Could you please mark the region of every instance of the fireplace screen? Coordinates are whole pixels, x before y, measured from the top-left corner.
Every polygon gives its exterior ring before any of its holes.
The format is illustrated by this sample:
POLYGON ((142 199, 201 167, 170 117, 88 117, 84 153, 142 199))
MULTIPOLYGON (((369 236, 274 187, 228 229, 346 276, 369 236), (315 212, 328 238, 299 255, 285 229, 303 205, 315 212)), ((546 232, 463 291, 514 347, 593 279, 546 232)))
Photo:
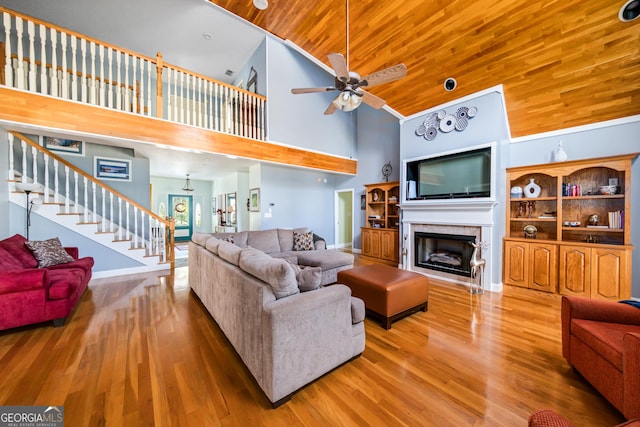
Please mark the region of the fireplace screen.
POLYGON ((415 265, 419 267, 455 274, 468 277, 471 277, 471 271, 470 262, 473 251, 473 247, 470 243, 476 241, 476 236, 443 234, 435 233, 415 232, 414 237, 414 243, 415 265))

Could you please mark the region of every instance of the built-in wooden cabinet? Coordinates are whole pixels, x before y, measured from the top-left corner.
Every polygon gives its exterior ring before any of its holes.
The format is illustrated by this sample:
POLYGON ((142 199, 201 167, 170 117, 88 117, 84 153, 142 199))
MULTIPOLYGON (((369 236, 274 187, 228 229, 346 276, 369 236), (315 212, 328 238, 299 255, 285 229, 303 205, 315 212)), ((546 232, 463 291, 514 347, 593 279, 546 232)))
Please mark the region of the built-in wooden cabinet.
POLYGON ((513 168, 507 169, 507 186, 506 232, 504 242, 503 280, 505 284, 564 294, 615 300, 629 298, 631 291, 631 253, 634 248, 631 244, 631 163, 636 154, 513 168), (617 182, 615 194, 601 194, 600 187, 617 182))
POLYGON ((400 188, 399 181, 365 185, 365 203, 366 225, 361 228, 362 244, 362 255, 388 264, 397 265, 399 258, 398 232, 400 219, 399 214, 399 194, 400 188))
POLYGON ((520 242, 522 241, 505 241, 505 272, 504 283, 510 285, 534 289, 549 292, 555 292, 557 288, 557 248, 555 244, 520 242))

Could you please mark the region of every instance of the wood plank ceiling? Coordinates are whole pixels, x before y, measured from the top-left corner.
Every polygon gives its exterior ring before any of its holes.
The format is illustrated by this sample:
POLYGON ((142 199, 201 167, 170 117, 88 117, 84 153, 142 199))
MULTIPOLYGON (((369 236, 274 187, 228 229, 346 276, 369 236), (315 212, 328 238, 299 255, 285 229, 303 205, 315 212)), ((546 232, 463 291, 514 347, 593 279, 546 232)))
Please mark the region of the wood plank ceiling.
MULTIPOLYGON (((503 84, 512 136, 516 137, 640 114, 640 19, 625 24, 616 18, 624 0, 478 0, 474 2, 463 0, 352 0, 349 5, 349 64, 351 69, 365 74, 402 62, 408 66, 408 76, 400 81, 373 88, 371 92, 386 99, 389 106, 407 116, 499 84, 503 84), (455 77, 459 86, 452 92, 445 91, 442 84, 447 77, 455 77)), ((292 41, 328 65, 327 54, 346 51, 346 0, 270 0, 268 9, 260 11, 254 7, 251 0, 209 0, 214 3, 280 37, 292 41)))

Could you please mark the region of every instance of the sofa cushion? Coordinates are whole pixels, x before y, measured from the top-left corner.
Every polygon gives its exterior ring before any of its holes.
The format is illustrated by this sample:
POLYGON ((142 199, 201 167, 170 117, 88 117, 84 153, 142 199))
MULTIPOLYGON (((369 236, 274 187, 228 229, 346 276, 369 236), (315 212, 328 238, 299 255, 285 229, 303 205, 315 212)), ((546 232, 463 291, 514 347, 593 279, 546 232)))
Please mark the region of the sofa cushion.
POLYGON ((238 266, 241 252, 242 252, 242 248, 239 247, 232 243, 220 239, 218 246, 218 255, 223 259, 229 262, 234 265, 238 266))
POLYGON ((354 261, 354 255, 336 250, 323 250, 321 251, 303 251, 295 252, 298 258, 298 263, 301 265, 314 266, 321 266, 323 271, 344 266, 353 265, 354 261))
POLYGON ((322 275, 322 271, 321 267, 308 267, 300 266, 295 264, 291 264, 292 269, 293 268, 298 286, 300 292, 305 292, 314 290, 319 288, 321 284, 322 275))
POLYGON ((22 264, 19 259, 13 256, 13 254, 1 246, 0 247, 0 271, 7 272, 5 271, 20 270, 26 269, 22 264))
POLYGON ((293 232, 295 231, 302 232, 306 233, 308 231, 306 227, 291 229, 280 229, 282 228, 277 229, 279 243, 280 247, 280 251, 284 252, 293 250, 293 232))
POLYGON ((4 249, 16 260, 20 263, 23 268, 37 268, 38 263, 32 252, 25 246, 26 238, 18 234, 17 234, 9 238, 0 241, 0 246, 4 249))
POLYGON ((215 237, 211 237, 206 241, 205 246, 207 250, 208 250, 214 254, 218 255, 219 253, 219 247, 221 240, 215 237))
POLYGON ((306 251, 314 249, 313 240, 313 232, 299 232, 294 229, 293 236, 293 251, 306 251))
POLYGON ((191 239, 192 241, 200 246, 204 247, 207 241, 212 237, 212 233, 193 233, 191 239))
POLYGON ((267 283, 268 283, 277 299, 299 293, 298 287, 294 271, 289 263, 285 260, 274 258, 254 248, 246 248, 241 251, 239 265, 242 270, 267 283))
POLYGON ((75 261, 74 259, 63 247, 58 237, 54 238, 42 241, 27 241, 25 244, 32 252, 37 261, 37 265, 41 268, 75 261))
POLYGON ((270 253, 269 255, 275 258, 283 259, 288 262, 292 264, 298 264, 298 260, 297 256, 293 253, 289 252, 278 252, 274 253, 270 253))
POLYGON ((622 358, 623 348, 623 338, 626 333, 631 332, 640 333, 640 326, 624 324, 612 323, 581 319, 573 319, 571 323, 571 333, 607 360, 614 366, 621 371, 623 362, 622 358))
POLYGON ((255 231, 251 231, 248 235, 247 242, 247 246, 260 250, 266 253, 276 252, 280 252, 280 246, 278 238, 278 233, 276 229, 269 229, 271 230, 255 231))
POLYGON ((243 232, 223 233, 214 233, 213 237, 216 237, 221 240, 225 240, 230 241, 236 245, 242 248, 247 247, 247 241, 249 233, 248 231, 241 231, 243 232))

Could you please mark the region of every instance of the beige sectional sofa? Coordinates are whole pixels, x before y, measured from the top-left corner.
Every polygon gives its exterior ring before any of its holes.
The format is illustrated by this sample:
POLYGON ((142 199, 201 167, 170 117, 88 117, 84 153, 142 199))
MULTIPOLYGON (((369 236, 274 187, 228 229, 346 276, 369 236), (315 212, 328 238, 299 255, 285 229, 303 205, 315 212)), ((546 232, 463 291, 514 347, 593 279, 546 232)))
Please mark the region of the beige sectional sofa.
MULTIPOLYGON (((342 364, 361 354, 365 347, 364 306, 362 300, 351 297, 351 290, 343 285, 320 286, 320 266, 300 268, 281 258, 273 257, 251 245, 262 239, 248 239, 243 247, 211 235, 195 233, 189 245, 189 285, 228 339, 274 408, 287 401, 295 391, 342 364), (301 292, 299 286, 300 271, 318 273, 313 276, 318 287, 313 290, 301 292)), ((251 232, 260 234, 253 237, 266 237, 272 233, 251 232)), ((288 231, 281 234, 288 246, 288 231)), ((273 253, 279 256, 287 256, 287 253, 273 253)), ((322 250, 309 252, 333 252, 322 250)))
POLYGON ((335 250, 326 250, 326 245, 324 240, 314 235, 313 250, 295 250, 294 242, 295 234, 308 233, 313 234, 305 228, 296 229, 274 229, 255 231, 245 231, 233 233, 214 233, 210 235, 222 239, 228 239, 241 248, 252 247, 268 254, 273 257, 282 258, 294 264, 313 267, 318 266, 322 268, 322 285, 335 283, 337 279, 337 273, 342 270, 352 268, 354 261, 353 255, 335 250))

